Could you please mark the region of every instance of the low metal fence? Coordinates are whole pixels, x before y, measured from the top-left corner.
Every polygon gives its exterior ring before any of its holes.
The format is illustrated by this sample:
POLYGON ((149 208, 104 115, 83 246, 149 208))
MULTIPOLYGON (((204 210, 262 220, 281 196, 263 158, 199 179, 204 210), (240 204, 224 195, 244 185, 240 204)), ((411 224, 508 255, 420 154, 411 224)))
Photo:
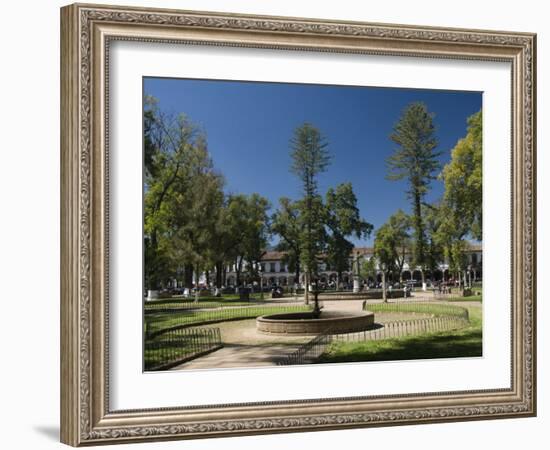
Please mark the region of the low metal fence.
POLYGON ((144 344, 144 367, 146 371, 165 370, 179 364, 219 349, 223 347, 220 330, 219 328, 189 328, 185 329, 168 330, 154 337, 146 336, 144 344))
POLYGON ((323 353, 328 345, 332 342, 333 336, 328 331, 316 336, 313 339, 299 347, 299 349, 294 352, 287 355, 276 364, 280 365, 296 365, 312 363, 323 353))
POLYGON ((469 314, 468 309, 460 306, 420 302, 395 302, 391 303, 365 303, 363 308, 371 312, 404 313, 411 313, 430 314, 436 317, 448 316, 461 318, 467 321, 469 320, 469 314))
POLYGON ((412 320, 396 321, 388 322, 371 329, 360 332, 341 334, 330 334, 330 330, 317 336, 310 341, 302 345, 299 349, 283 358, 277 365, 297 365, 310 364, 320 357, 331 342, 364 342, 372 340, 378 340, 391 339, 459 329, 468 326, 469 320, 462 316, 456 315, 454 316, 442 316, 412 320))
POLYGON ((380 340, 397 338, 434 333, 442 331, 450 331, 466 327, 470 322, 462 317, 450 316, 436 317, 412 320, 398 321, 387 322, 376 328, 355 333, 333 335, 333 340, 341 342, 359 342, 371 340, 380 340))
POLYGON ((222 302, 220 301, 200 301, 196 302, 192 301, 176 301, 167 302, 163 301, 158 303, 154 302, 147 302, 144 306, 144 314, 151 314, 160 313, 177 312, 191 310, 213 309, 231 307, 243 307, 266 304, 260 301, 252 300, 244 302, 239 300, 222 302), (243 303, 247 303, 244 306, 243 303))
POLYGON ((150 314, 145 317, 145 333, 151 336, 157 335, 167 330, 183 328, 203 324, 213 323, 231 320, 238 320, 257 317, 268 314, 298 312, 306 312, 312 310, 313 305, 287 305, 285 306, 275 305, 269 306, 247 306, 224 308, 208 310, 192 310, 172 312, 160 312, 156 315, 150 314))

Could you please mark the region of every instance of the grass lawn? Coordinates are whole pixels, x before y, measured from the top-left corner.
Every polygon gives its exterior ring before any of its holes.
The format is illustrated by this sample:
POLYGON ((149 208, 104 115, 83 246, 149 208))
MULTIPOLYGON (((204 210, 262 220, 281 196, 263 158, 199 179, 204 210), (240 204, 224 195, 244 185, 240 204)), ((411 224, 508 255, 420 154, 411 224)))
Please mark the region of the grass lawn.
POLYGON ((333 342, 316 363, 329 363, 400 360, 482 356, 482 327, 481 306, 469 306, 470 325, 460 330, 425 334, 420 336, 413 336, 376 341, 356 342, 333 342))
POLYGON ((240 300, 238 295, 228 295, 230 296, 218 297, 199 297, 199 301, 195 303, 193 297, 186 298, 180 297, 174 297, 166 299, 145 302, 145 309, 148 310, 178 308, 217 308, 225 306, 247 306, 261 301, 258 295, 258 299, 251 296, 251 301, 244 301, 240 300))
POLYGON ((191 353, 193 349, 190 343, 182 339, 169 341, 165 336, 162 335, 153 341, 154 346, 150 343, 146 343, 144 350, 144 360, 145 370, 150 370, 157 366, 187 355, 191 353))
POLYGON ((454 302, 465 302, 469 301, 476 302, 482 302, 482 295, 471 295, 473 296, 461 297, 453 297, 446 299, 445 300, 445 301, 454 302))
POLYGON ((208 311, 194 310, 190 310, 178 312, 166 312, 152 313, 145 315, 145 324, 149 332, 154 332, 162 329, 214 321, 222 321, 233 320, 241 318, 255 318, 267 314, 272 314, 288 312, 303 312, 311 310, 310 306, 303 305, 281 306, 260 306, 262 305, 239 308, 225 308, 208 311))
POLYGON ((199 301, 195 303, 192 296, 187 298, 181 297, 174 297, 150 301, 146 301, 144 304, 145 310, 148 311, 159 309, 198 308, 217 308, 225 306, 246 306, 258 304, 262 304, 263 301, 271 300, 271 293, 264 293, 264 298, 262 301, 260 293, 250 294, 250 300, 246 301, 240 300, 240 296, 237 294, 224 294, 223 297, 217 297, 211 296, 199 297, 199 301))
POLYGON ((180 360, 184 358, 210 351, 220 348, 221 343, 218 335, 213 330, 195 329, 188 330, 179 330, 162 334, 153 339, 146 341, 144 351, 144 363, 146 371, 162 365, 180 360))
POLYGON ((254 301, 248 301, 228 300, 226 301, 219 298, 203 298, 196 303, 191 299, 170 299, 151 302, 146 302, 144 307, 146 311, 150 311, 168 309, 186 309, 197 308, 201 309, 212 308, 218 308, 226 306, 246 306, 257 303, 254 301))

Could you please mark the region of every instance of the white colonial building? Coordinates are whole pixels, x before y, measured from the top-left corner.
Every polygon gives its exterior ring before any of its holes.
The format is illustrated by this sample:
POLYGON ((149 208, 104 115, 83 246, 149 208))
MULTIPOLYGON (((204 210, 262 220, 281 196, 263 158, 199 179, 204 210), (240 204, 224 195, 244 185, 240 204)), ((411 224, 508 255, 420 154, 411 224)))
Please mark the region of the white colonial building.
MULTIPOLYGON (((284 263, 284 252, 272 251, 267 251, 261 260, 260 269, 263 286, 294 286, 296 274, 288 270, 288 266, 284 263)), ((354 259, 360 261, 374 257, 373 247, 355 247, 350 255, 350 270, 342 272, 342 280, 337 280, 339 274, 325 263, 320 263, 319 278, 320 283, 336 283, 351 284, 353 279, 352 267, 354 259)), ((482 244, 470 244, 466 252, 468 264, 468 272, 469 280, 473 282, 482 278, 482 244)), ((400 277, 394 274, 395 280, 388 280, 395 282, 401 280, 406 281, 410 280, 421 281, 422 273, 419 267, 411 267, 409 263, 410 259, 407 254, 402 272, 400 277)), ((442 261, 434 272, 426 271, 424 275, 426 280, 439 281, 447 281, 453 277, 449 272, 449 265, 442 261)), ((226 274, 226 286, 236 286, 237 275, 234 266, 228 266, 226 274)), ((376 282, 381 282, 381 271, 377 264, 377 271, 376 280, 371 277, 369 281, 376 282)), ((246 278, 246 263, 243 263, 241 279, 246 278)), ((300 273, 298 282, 303 285, 305 277, 304 273, 300 273)))

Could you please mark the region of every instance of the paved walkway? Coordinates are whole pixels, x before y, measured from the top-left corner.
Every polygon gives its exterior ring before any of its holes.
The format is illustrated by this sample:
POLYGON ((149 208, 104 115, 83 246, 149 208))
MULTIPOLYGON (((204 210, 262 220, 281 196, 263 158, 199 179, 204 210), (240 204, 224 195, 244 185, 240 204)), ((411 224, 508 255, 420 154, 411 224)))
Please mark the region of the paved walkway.
POLYGON ((237 321, 214 324, 205 327, 220 328, 222 340, 224 347, 209 354, 174 367, 172 370, 194 370, 212 368, 226 368, 274 366, 287 355, 295 351, 303 344, 311 340, 312 336, 283 336, 265 335, 257 332, 255 319, 237 321))
POLYGON ((226 343, 223 348, 204 356, 172 368, 171 370, 195 370, 217 368, 234 368, 270 366, 274 366, 287 355, 297 350, 299 345, 280 344, 262 345, 231 344, 226 343))

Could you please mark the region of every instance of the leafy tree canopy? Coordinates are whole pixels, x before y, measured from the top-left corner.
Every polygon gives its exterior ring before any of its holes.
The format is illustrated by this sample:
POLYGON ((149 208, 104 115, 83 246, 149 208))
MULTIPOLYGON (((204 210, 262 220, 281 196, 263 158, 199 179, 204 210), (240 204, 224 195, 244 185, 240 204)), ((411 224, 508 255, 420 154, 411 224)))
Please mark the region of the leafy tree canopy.
POLYGON ((444 201, 458 225, 457 234, 464 234, 469 233, 474 239, 481 240, 482 236, 482 112, 480 111, 468 118, 468 127, 466 136, 459 140, 451 152, 451 160, 443 169, 441 177, 445 184, 444 201))
POLYGON ((357 206, 357 199, 353 190, 351 183, 342 183, 336 187, 336 189, 331 188, 327 191, 326 198, 326 224, 329 231, 327 241, 327 261, 338 273, 340 278, 342 272, 349 269, 349 258, 354 246, 352 242, 348 240, 348 237, 355 237, 359 239, 368 237, 373 229, 372 225, 361 218, 359 210, 357 206))

